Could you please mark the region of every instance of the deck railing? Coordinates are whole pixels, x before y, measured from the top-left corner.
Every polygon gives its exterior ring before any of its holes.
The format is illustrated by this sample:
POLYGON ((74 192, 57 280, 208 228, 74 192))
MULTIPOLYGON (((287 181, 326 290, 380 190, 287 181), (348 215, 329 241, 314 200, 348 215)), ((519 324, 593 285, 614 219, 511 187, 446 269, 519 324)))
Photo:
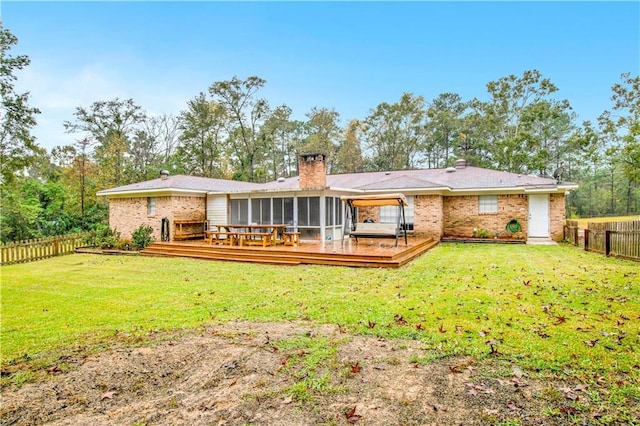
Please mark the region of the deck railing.
POLYGON ((0 264, 5 265, 16 263, 26 262, 48 258, 61 255, 73 253, 76 248, 83 245, 83 240, 86 234, 82 233, 77 234, 63 235, 59 236, 9 243, 0 245, 0 264))

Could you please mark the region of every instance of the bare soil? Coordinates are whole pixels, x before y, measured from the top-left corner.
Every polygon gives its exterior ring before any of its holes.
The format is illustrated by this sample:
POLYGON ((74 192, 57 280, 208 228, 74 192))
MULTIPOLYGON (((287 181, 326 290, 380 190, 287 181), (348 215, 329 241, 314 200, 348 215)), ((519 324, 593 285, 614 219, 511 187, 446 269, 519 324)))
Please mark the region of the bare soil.
MULTIPOLYGON (((425 353, 418 341, 392 340, 345 334, 336 326, 316 326, 303 323, 261 323, 234 322, 209 327, 174 339, 149 342, 144 347, 115 349, 75 359, 69 357, 63 361, 72 368, 59 369, 54 366, 47 368, 47 379, 17 387, 9 386, 2 389, 1 424, 92 425, 294 425, 328 424, 343 425, 476 425, 518 420, 520 424, 565 424, 572 400, 561 396, 556 402, 543 397, 551 385, 531 379, 517 368, 487 359, 479 365, 469 358, 451 358, 420 364, 413 362, 425 353), (315 354, 296 349, 289 351, 278 348, 278 343, 297 336, 322 338, 334 345, 335 351, 317 374, 328 377, 331 386, 308 387, 303 393, 295 385, 304 380, 299 374, 303 365, 315 354), (549 404, 555 404, 557 417, 543 414, 549 404)), ((582 389, 558 383, 553 386, 574 389, 577 399, 582 389)))

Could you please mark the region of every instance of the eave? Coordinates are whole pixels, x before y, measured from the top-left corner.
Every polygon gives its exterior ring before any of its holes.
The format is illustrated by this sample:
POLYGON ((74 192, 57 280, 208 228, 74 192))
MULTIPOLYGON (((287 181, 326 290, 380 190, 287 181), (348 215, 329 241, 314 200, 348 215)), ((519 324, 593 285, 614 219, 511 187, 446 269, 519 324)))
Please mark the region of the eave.
POLYGON ((185 189, 173 188, 159 188, 157 189, 136 190, 122 191, 115 191, 111 192, 105 191, 98 191, 95 195, 101 196, 105 196, 108 198, 130 198, 147 197, 170 196, 185 196, 206 197, 207 191, 185 189))

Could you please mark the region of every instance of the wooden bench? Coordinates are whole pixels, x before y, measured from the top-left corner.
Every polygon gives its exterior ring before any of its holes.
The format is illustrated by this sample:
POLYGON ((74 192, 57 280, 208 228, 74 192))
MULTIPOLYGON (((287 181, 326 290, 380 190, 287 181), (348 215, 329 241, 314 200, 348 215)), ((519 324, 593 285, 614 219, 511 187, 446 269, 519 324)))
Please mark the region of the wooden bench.
POLYGON ((267 247, 267 245, 272 245, 273 233, 259 232, 241 232, 237 234, 240 246, 249 245, 262 245, 263 247, 267 247))
POLYGON ((298 246, 300 242, 300 232, 283 232, 283 244, 286 246, 298 246))
POLYGON ((224 244, 235 245, 236 240, 238 239, 238 235, 236 232, 216 231, 205 231, 205 235, 204 240, 209 244, 224 244))
POLYGON ((201 238, 206 236, 205 229, 207 222, 206 220, 174 220, 174 240, 181 240, 195 238, 201 238))
POLYGON ((356 229, 351 231, 350 235, 356 239, 356 243, 358 242, 358 238, 392 238, 396 239, 396 246, 398 236, 403 235, 404 231, 397 228, 396 224, 392 223, 370 223, 365 222, 356 224, 356 229))

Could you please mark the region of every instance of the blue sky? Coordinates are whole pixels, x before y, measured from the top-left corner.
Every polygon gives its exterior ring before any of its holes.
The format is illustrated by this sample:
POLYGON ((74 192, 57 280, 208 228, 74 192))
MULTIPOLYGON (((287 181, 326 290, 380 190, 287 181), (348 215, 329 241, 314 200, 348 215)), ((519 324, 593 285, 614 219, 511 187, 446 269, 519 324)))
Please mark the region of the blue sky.
POLYGON ((300 119, 313 107, 334 108, 344 121, 364 117, 381 102, 396 102, 404 92, 411 92, 429 101, 445 92, 456 92, 466 99, 488 99, 486 83, 511 74, 521 75, 525 70, 537 69, 559 87, 558 98, 569 100, 580 121, 593 119, 610 106, 611 86, 619 81, 623 71, 638 75, 640 66, 640 2, 21 2, 4 0, 1 7, 3 25, 20 39, 12 54, 27 54, 33 63, 18 75, 17 90, 31 92, 31 105, 43 110, 34 133, 44 148, 73 143, 80 136, 64 134, 63 120, 72 120, 76 106, 88 107, 93 101, 131 97, 150 114, 179 113, 189 100, 217 81, 258 75, 268 81, 261 93, 273 107, 286 103, 293 109, 294 117, 300 119))

